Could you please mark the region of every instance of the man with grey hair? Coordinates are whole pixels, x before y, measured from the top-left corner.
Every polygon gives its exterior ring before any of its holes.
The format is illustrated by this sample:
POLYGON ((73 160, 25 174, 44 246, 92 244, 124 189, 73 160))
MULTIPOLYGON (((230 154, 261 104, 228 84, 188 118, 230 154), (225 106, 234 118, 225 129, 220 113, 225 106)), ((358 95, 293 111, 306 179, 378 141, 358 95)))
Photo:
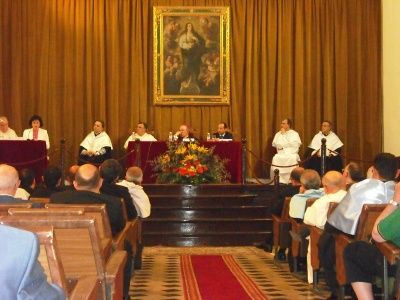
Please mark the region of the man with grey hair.
POLYGON ((19 186, 20 182, 17 170, 13 167, 5 164, 1 164, 0 167, 0 203, 28 203, 20 198, 15 198, 15 194, 19 186))
POLYGON ((5 116, 1 116, 0 119, 0 139, 4 139, 8 140, 17 139, 18 136, 17 135, 13 129, 9 128, 8 124, 8 120, 5 116))
POLYGON ((307 199, 315 198, 319 198, 323 196, 325 192, 321 188, 321 180, 319 174, 314 170, 306 169, 301 176, 300 180, 301 184, 299 194, 294 195, 291 199, 289 209, 289 216, 293 218, 299 220, 303 220, 305 211, 307 199))
POLYGON ((126 173, 125 180, 118 182, 117 184, 128 188, 130 194, 132 198, 133 202, 138 214, 142 218, 147 218, 150 214, 151 210, 151 206, 148 195, 146 194, 141 185, 143 178, 143 174, 142 170, 138 167, 129 167, 126 173))

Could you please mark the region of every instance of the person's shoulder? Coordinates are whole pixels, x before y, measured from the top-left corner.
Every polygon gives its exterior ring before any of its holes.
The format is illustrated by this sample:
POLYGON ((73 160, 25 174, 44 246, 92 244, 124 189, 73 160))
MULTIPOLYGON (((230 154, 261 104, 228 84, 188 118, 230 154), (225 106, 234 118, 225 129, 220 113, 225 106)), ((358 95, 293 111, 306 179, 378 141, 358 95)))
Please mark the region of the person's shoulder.
POLYGON ((36 235, 31 232, 17 228, 5 225, 0 225, 0 233, 1 239, 2 241, 6 241, 10 243, 17 240, 20 242, 18 243, 30 244, 34 243, 36 240, 36 235))
POLYGON ((74 189, 68 189, 70 190, 66 190, 58 192, 53 193, 50 197, 51 200, 62 199, 72 197, 80 193, 74 189))

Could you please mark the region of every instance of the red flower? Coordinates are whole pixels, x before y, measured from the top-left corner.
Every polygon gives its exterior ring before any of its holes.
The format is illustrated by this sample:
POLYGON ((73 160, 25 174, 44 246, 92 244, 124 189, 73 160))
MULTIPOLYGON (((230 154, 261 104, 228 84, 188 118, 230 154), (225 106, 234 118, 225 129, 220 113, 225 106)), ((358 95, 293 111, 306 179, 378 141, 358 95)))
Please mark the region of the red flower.
POLYGON ((188 174, 188 170, 185 168, 181 167, 180 169, 179 167, 179 174, 182 176, 184 176, 188 174))
POLYGON ((193 171, 189 171, 188 173, 190 177, 194 177, 196 174, 197 173, 193 171))
POLYGON ((204 172, 203 167, 202 165, 197 165, 196 169, 197 171, 197 173, 202 174, 204 172))

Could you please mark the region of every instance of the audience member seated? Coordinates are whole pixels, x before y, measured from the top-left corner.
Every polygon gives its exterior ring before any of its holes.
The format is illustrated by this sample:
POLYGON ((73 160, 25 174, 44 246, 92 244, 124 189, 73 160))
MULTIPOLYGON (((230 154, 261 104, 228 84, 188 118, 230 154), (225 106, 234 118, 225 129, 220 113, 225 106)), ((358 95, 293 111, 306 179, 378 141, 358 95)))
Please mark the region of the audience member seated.
POLYGON ((179 127, 179 131, 176 132, 174 136, 174 140, 178 142, 188 142, 196 139, 191 131, 191 130, 188 125, 187 125, 184 124, 179 127))
MULTIPOLYGON (((324 190, 325 195, 316 200, 311 206, 307 208, 304 217, 303 222, 308 225, 315 226, 319 228, 323 229, 325 225, 329 208, 329 205, 332 201, 337 203, 341 201, 347 193, 345 189, 345 181, 341 173, 334 171, 329 171, 324 175, 322 179, 322 183, 324 190)), ((310 250, 310 246, 309 244, 307 258, 308 282, 311 283, 313 282, 313 276, 311 264, 310 250)), ((308 227, 303 227, 300 233, 300 238, 305 239, 310 233, 308 227)))
POLYGON ((17 139, 18 137, 14 130, 8 127, 8 120, 5 116, 1 116, 0 119, 0 139, 3 140, 10 140, 17 139))
POLYGON ((290 202, 289 209, 289 216, 295 219, 299 222, 303 220, 305 211, 306 209, 306 205, 307 199, 315 198, 319 198, 324 195, 324 191, 320 188, 321 184, 321 180, 319 174, 314 170, 305 169, 303 173, 300 178, 301 185, 299 191, 299 193, 293 196, 290 202))
POLYGON ((108 159, 101 164, 100 169, 100 175, 103 180, 100 190, 101 193, 123 199, 126 208, 128 219, 133 219, 137 217, 137 213, 135 208, 133 204, 133 201, 127 188, 116 184, 118 181, 123 171, 122 167, 118 161, 114 159, 108 159))
POLYGON ((46 300, 67 299, 62 289, 57 285, 48 283, 42 267, 38 261, 39 249, 39 243, 35 234, 27 231, 3 225, 0 225, 0 238, 2 245, 0 248, 0 255, 1 259, 0 268, 0 299, 29 299, 46 300))
POLYGON ((298 153, 300 145, 302 144, 298 133, 292 129, 292 121, 289 119, 284 119, 281 123, 281 127, 280 131, 275 134, 272 144, 273 147, 275 147, 277 152, 274 156, 272 160, 272 165, 270 171, 270 178, 274 178, 274 170, 277 169, 279 170, 279 174, 280 182, 286 184, 289 182, 290 173, 296 166, 300 160, 298 153))
POLYGON ((341 149, 343 144, 339 138, 332 130, 332 122, 324 120, 321 125, 321 131, 316 134, 308 147, 309 148, 306 152, 306 156, 312 156, 306 164, 306 168, 313 169, 321 174, 321 151, 320 151, 322 143, 321 141, 324 137, 326 140, 326 165, 325 172, 332 170, 335 170, 341 172, 342 170, 342 160, 340 156, 341 149))
POLYGON ((138 140, 143 141, 147 141, 151 142, 153 141, 157 141, 154 136, 148 133, 147 134, 148 126, 147 124, 143 122, 139 122, 137 125, 136 130, 129 136, 124 145, 124 149, 127 149, 130 141, 134 141, 138 140))
POLYGON ((105 125, 104 121, 96 120, 93 127, 93 131, 87 135, 80 145, 79 154, 79 160, 78 164, 81 165, 87 163, 100 164, 107 159, 111 158, 111 152, 113 148, 111 140, 107 133, 104 130, 105 125))
POLYGON ((33 192, 36 186, 35 175, 34 171, 30 169, 23 169, 19 171, 19 174, 20 184, 15 195, 16 198, 20 198, 25 200, 29 199, 30 196, 33 192))
POLYGON ((30 197, 41 198, 48 198, 54 193, 62 191, 63 189, 61 188, 62 172, 60 168, 56 166, 49 166, 44 173, 43 178, 43 183, 39 186, 31 193, 30 197))
MULTIPOLYGON (((100 188, 102 185, 102 179, 99 170, 94 165, 88 164, 80 166, 75 176, 74 184, 75 190, 69 190, 52 194, 50 198, 50 203, 73 204, 105 204, 110 222, 113 237, 125 228, 125 221, 119 198, 104 194, 100 194, 100 188)), ((124 295, 128 300, 129 286, 131 276, 132 260, 128 259, 125 267, 124 276, 124 295)), ((125 240, 124 249, 128 254, 128 258, 132 256, 132 249, 129 242, 125 240)))
POLYGON ((328 286, 331 291, 331 299, 335 299, 337 295, 338 284, 336 279, 335 264, 336 259, 335 254, 335 240, 334 235, 342 233, 350 236, 354 236, 359 217, 364 204, 384 204, 389 202, 393 195, 394 191, 394 180, 397 170, 397 161, 394 155, 387 153, 380 153, 374 159, 371 169, 371 179, 366 179, 360 182, 353 184, 344 198, 328 218, 318 245, 320 258, 320 263, 325 273, 325 278, 328 286))
MULTIPOLYGON (((382 267, 383 257, 381 253, 374 244, 369 243, 362 241, 357 241, 350 244, 345 248, 344 255, 344 260, 346 271, 347 280, 351 284, 358 299, 369 300, 374 300, 372 285, 374 276, 380 276, 382 273, 382 267)), ((400 199, 400 183, 396 183, 394 196, 390 203, 379 216, 375 222, 372 234, 373 239, 378 243, 390 241, 400 248, 400 231, 398 230, 400 222, 400 211, 399 207, 400 199)), ((395 266, 389 268, 389 275, 395 276, 395 266)))
POLYGON ((29 126, 32 128, 26 129, 24 130, 23 134, 23 138, 27 140, 42 140, 46 142, 46 150, 50 149, 50 142, 47 130, 40 128, 44 125, 43 124, 42 118, 38 115, 34 115, 30 118, 29 122, 29 126))
POLYGON ((217 128, 217 132, 213 133, 212 139, 215 140, 233 140, 233 134, 227 130, 230 130, 225 122, 220 122, 222 123, 219 123, 217 128))
POLYGON ((74 179, 75 181, 75 175, 79 168, 79 166, 77 165, 73 165, 68 169, 68 173, 67 176, 65 180, 65 188, 68 189, 74 189, 73 184, 74 179))
POLYGON ((347 191, 350 188, 352 184, 359 182, 365 179, 365 177, 363 173, 360 165, 354 162, 350 162, 350 163, 346 165, 343 171, 343 177, 345 178, 346 188, 347 191))
MULTIPOLYGON (((298 193, 301 185, 300 178, 304 171, 304 168, 300 167, 295 167, 292 171, 290 175, 289 184, 282 187, 279 192, 279 195, 274 203, 272 204, 271 213, 278 216, 281 216, 285 199, 287 197, 291 197, 298 193)), ((268 252, 272 252, 273 236, 269 234, 269 237, 262 243, 256 245, 256 247, 263 249, 268 252)), ((286 258, 285 252, 287 248, 280 248, 277 253, 278 260, 285 260, 286 258)))
POLYGON ((137 212, 138 216, 142 218, 146 218, 150 216, 151 210, 151 206, 148 195, 146 194, 141 185, 143 178, 143 174, 142 170, 138 167, 130 167, 126 172, 125 180, 116 183, 116 184, 127 188, 130 194, 137 212))
POLYGON ((13 167, 5 164, 0 164, 0 203, 27 203, 26 201, 16 197, 15 195, 20 183, 20 179, 19 179, 17 170, 13 167))

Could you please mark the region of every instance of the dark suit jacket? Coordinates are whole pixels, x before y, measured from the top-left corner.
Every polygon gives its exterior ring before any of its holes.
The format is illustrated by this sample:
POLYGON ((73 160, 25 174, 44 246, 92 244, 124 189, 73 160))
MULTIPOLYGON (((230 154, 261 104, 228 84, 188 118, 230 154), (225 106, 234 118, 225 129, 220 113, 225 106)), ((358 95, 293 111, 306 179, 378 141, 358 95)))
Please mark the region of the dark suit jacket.
POLYGON ((284 201, 286 197, 291 197, 299 193, 300 186, 294 186, 290 184, 283 187, 282 188, 279 193, 278 199, 276 201, 272 206, 272 214, 276 215, 281 216, 283 207, 284 201))
POLYGON ((53 300, 66 299, 63 291, 57 285, 47 283, 46 276, 38 260, 39 250, 39 244, 36 235, 27 231, 3 225, 0 225, 0 238, 2 245, 0 249, 1 264, 0 265, 0 299, 34 299, 53 300))
POLYGON ((133 201, 130 195, 129 191, 126 187, 118 185, 114 183, 106 183, 104 180, 101 188, 100 191, 103 195, 104 194, 120 198, 123 198, 124 203, 127 211, 128 219, 133 219, 137 217, 137 212, 134 205, 133 206, 133 201))
POLYGON ((83 191, 70 190, 62 192, 51 194, 50 201, 51 203, 74 204, 105 204, 109 218, 112 232, 113 237, 122 230, 125 226, 125 222, 122 211, 121 204, 119 199, 108 195, 103 194, 99 194, 89 191, 83 191))
POLYGON ((222 139, 232 139, 233 141, 233 134, 229 132, 225 132, 225 134, 223 136, 221 135, 217 132, 215 133, 213 133, 213 135, 215 138, 222 139))
POLYGON ((56 188, 54 189, 48 188, 44 185, 42 185, 38 187, 30 194, 30 197, 44 198, 48 198, 54 193, 60 192, 63 191, 61 188, 56 188))

